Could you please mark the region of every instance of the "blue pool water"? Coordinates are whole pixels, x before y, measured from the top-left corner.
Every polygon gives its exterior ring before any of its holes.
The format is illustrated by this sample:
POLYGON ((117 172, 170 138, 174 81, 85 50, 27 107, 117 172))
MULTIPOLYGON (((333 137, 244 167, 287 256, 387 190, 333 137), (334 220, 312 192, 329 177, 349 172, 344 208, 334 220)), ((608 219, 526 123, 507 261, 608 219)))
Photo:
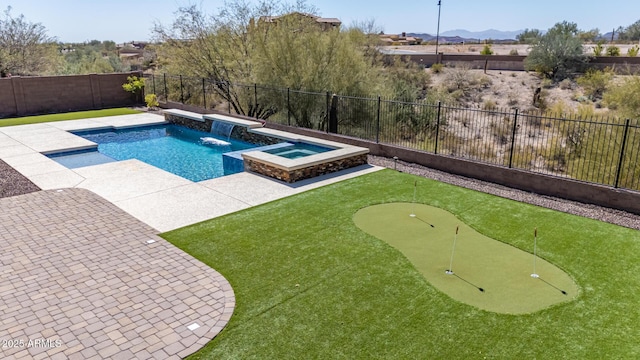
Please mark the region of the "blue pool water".
POLYGON ((295 159, 329 151, 334 149, 326 147, 305 143, 295 143, 288 146, 279 147, 274 149, 266 150, 263 151, 265 152, 283 157, 290 159, 295 159))
POLYGON ((108 162, 109 157, 117 161, 132 159, 136 159, 157 167, 195 182, 214 178, 226 175, 222 158, 223 153, 256 147, 256 145, 232 139, 224 139, 210 133, 202 132, 175 125, 159 125, 117 130, 102 130, 75 132, 73 133, 98 144, 98 154, 90 152, 52 155, 51 157, 64 165, 64 161, 72 163, 71 167, 93 165, 95 161, 108 162), (228 145, 211 144, 211 138, 226 141, 228 145))

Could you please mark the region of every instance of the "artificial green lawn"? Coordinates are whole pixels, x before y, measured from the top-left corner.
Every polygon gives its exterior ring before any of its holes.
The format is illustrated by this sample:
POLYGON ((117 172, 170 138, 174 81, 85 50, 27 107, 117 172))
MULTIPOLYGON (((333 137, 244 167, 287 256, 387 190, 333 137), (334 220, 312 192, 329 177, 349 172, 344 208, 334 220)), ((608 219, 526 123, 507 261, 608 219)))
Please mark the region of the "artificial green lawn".
POLYGON ((220 272, 230 281, 236 296, 236 309, 227 327, 193 358, 426 358, 432 359, 485 358, 571 358, 575 359, 640 358, 640 232, 625 228, 529 205, 389 170, 385 170, 163 234, 165 238, 220 272), (531 248, 531 229, 536 225, 540 233, 539 255, 570 274, 581 289, 576 300, 526 315, 507 315, 484 311, 454 300, 431 285, 401 253, 383 241, 365 233, 354 225, 353 216, 360 209, 373 204, 411 201, 415 179, 419 186, 418 201, 445 209, 482 234, 524 249, 531 248))
MULTIPOLYGON (((533 279, 533 254, 488 237, 474 230, 449 212, 436 207, 406 202, 394 202, 365 207, 356 212, 353 219, 355 224, 364 231, 388 243, 400 251, 427 280, 432 285, 454 299, 481 309, 506 314, 522 314, 531 313, 557 304, 575 299, 579 293, 579 289, 568 274, 549 262, 536 258, 536 273, 540 276, 533 279), (452 252, 454 237, 456 244, 453 259, 452 252), (451 267, 453 274, 446 273, 451 267)), ((533 242, 534 229, 530 231, 530 249, 534 246, 533 242)))
POLYGON ((85 111, 62 113, 43 115, 23 117, 18 118, 0 119, 0 127, 4 126, 8 126, 30 124, 58 121, 71 120, 119 115, 136 114, 141 112, 128 108, 114 108, 110 109, 106 109, 85 111))

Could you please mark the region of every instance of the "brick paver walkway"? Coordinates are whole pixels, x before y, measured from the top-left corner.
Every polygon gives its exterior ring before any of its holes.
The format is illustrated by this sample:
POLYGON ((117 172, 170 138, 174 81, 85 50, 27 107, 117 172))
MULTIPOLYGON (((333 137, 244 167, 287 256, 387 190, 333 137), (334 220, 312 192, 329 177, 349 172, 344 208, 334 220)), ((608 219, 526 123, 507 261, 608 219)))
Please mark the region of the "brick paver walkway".
POLYGON ((160 359, 181 358, 199 349, 221 331, 231 316, 235 303, 234 294, 228 282, 218 273, 155 235, 154 230, 93 193, 82 188, 45 191, 0 199, 0 359, 58 359, 160 359))

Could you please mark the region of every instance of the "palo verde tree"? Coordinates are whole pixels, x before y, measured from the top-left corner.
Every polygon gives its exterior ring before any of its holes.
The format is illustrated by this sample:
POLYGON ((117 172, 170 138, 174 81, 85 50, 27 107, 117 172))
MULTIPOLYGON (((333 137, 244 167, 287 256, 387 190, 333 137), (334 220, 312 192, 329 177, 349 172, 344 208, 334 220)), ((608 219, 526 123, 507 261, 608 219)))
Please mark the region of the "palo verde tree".
POLYGON ((528 56, 525 60, 525 69, 529 70, 533 70, 552 80, 561 80, 582 67, 588 60, 584 53, 582 42, 578 36, 579 31, 576 24, 564 21, 555 25, 550 29, 534 43, 528 56))
POLYGON ((172 25, 168 27, 157 23, 153 30, 156 38, 164 44, 158 48, 159 61, 166 64, 166 70, 173 73, 207 79, 213 86, 213 91, 221 98, 228 102, 236 113, 254 117, 266 118, 273 113, 272 109, 250 102, 243 87, 232 86, 235 84, 249 84, 258 82, 254 67, 257 38, 260 34, 258 30, 258 19, 281 11, 280 4, 275 2, 262 2, 255 6, 244 0, 228 1, 216 16, 210 16, 194 5, 180 8, 172 25))
POLYGON ((24 16, 13 17, 11 14, 11 6, 4 11, 4 15, 0 20, 0 76, 3 77, 10 73, 20 75, 37 75, 51 72, 60 60, 57 51, 54 38, 48 36, 45 27, 39 23, 31 23, 25 20, 24 16))
MULTIPOLYGON (((256 78, 259 83, 295 90, 299 90, 361 96, 367 94, 378 92, 381 76, 379 68, 372 66, 371 61, 367 59, 367 37, 358 29, 352 28, 342 32, 339 28, 325 28, 316 22, 314 17, 299 13, 291 13, 278 18, 277 25, 263 22, 258 24, 259 36, 256 37, 256 55, 253 60, 256 78)), ((326 101, 320 96, 296 96, 296 102, 287 101, 286 106, 298 125, 308 127, 312 126, 312 118, 326 109, 326 101)), ((352 122, 355 118, 344 118, 340 120, 352 122)))

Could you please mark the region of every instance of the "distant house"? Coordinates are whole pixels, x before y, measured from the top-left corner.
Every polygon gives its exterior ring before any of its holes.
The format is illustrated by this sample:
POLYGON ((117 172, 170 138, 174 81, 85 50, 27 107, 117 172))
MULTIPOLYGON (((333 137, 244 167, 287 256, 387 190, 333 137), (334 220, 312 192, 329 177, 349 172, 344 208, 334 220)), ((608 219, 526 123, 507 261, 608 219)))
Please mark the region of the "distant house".
POLYGON ((414 45, 418 45, 422 44, 423 39, 418 37, 409 36, 404 32, 400 34, 383 34, 383 33, 379 35, 380 39, 384 45, 393 46, 414 45))
POLYGON ((329 30, 335 28, 339 28, 341 25, 341 21, 336 18, 326 18, 317 16, 310 14, 297 12, 290 13, 278 16, 261 16, 259 19, 259 23, 276 24, 283 19, 289 17, 299 17, 308 18, 314 21, 324 30, 329 30))

